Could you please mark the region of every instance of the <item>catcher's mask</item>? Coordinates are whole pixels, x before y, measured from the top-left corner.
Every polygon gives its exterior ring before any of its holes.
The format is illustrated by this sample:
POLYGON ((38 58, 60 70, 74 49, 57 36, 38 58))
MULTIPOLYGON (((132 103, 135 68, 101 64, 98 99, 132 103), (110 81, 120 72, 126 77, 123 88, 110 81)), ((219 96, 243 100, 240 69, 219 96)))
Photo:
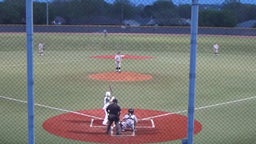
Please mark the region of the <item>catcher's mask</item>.
POLYGON ((114 103, 118 103, 118 100, 117 99, 113 99, 112 103, 113 102, 114 103))

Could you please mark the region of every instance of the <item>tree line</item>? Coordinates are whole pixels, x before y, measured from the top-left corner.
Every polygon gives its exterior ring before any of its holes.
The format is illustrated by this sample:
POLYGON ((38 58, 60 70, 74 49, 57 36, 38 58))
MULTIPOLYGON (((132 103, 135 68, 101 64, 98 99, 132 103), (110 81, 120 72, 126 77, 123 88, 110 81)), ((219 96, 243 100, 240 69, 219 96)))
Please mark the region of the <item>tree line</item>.
MULTIPOLYGON (((103 0, 45 0, 45 2, 39 1, 33 2, 33 16, 34 23, 39 25, 46 24, 49 19, 49 25, 57 18, 61 18, 65 24, 70 24, 74 25, 79 24, 91 24, 93 19, 99 20, 92 24, 95 24, 118 24, 122 25, 124 20, 137 19, 143 20, 144 19, 153 19, 159 26, 165 26, 180 25, 174 21, 181 19, 190 19, 191 15, 191 5, 188 4, 176 5, 170 0, 157 0, 151 5, 136 5, 128 0, 115 0, 113 4, 108 3, 103 0), (114 23, 106 23, 107 19, 114 23)), ((199 26, 222 27, 233 27, 242 22, 249 20, 256 19, 255 10, 256 12, 256 5, 250 4, 244 4, 237 2, 232 2, 228 3, 224 3, 220 5, 199 5, 199 26)), ((0 4, 0 24, 25 24, 26 13, 25 4, 26 0, 3 0, 0 4)))

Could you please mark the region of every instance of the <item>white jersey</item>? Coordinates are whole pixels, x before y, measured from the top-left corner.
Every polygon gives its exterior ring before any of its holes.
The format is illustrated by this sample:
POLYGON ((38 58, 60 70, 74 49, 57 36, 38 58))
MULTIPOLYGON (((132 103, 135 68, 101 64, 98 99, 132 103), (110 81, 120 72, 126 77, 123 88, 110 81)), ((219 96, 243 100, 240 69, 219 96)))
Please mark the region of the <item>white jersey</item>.
POLYGON ((123 120, 129 128, 130 125, 130 127, 135 124, 136 124, 138 120, 136 116, 131 114, 126 114, 123 118, 123 120))
POLYGON ((39 43, 38 46, 39 51, 43 50, 43 44, 41 43, 39 43))
POLYGON ((213 47, 216 51, 217 50, 219 49, 219 45, 218 44, 214 44, 213 47))
POLYGON ((116 57, 114 58, 116 62, 120 63, 122 59, 122 56, 118 54, 114 56, 116 57))
POLYGON ((108 106, 110 103, 110 99, 111 93, 110 92, 106 92, 103 103, 103 110, 105 114, 104 119, 102 123, 103 125, 107 125, 108 121, 108 114, 106 110, 108 106))
POLYGON ((123 117, 123 121, 121 123, 121 127, 122 131, 124 131, 128 128, 131 128, 133 131, 134 132, 136 128, 135 129, 136 125, 136 124, 138 121, 137 117, 133 114, 127 114, 123 117))
POLYGON ((44 49, 44 45, 41 43, 39 43, 38 46, 38 51, 40 55, 43 55, 44 49))
POLYGON ((214 44, 213 47, 214 54, 217 55, 219 52, 219 45, 218 44, 214 44))
POLYGON ((107 30, 105 29, 104 28, 103 32, 106 37, 107 34, 107 30))
POLYGON ((104 109, 108 108, 107 107, 110 103, 110 97, 106 96, 105 95, 104 100, 103 104, 104 102, 103 109, 104 109))

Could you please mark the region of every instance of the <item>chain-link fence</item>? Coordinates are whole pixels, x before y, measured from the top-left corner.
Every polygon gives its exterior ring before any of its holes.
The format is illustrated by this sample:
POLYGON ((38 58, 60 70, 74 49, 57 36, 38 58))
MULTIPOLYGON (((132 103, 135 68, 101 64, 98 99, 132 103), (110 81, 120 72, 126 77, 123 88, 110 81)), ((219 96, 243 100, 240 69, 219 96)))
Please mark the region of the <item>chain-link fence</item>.
MULTIPOLYGON (((189 74, 191 38, 191 0, 151 0, 41 0, 33 1, 34 31, 33 35, 34 123, 35 144, 54 144, 67 143, 71 144, 90 143, 114 143, 118 144, 129 143, 137 144, 146 143, 160 143, 177 144, 186 143, 188 119, 189 74), (112 110, 113 102, 113 97, 118 100, 117 104, 121 107, 120 124, 109 125, 109 132, 107 119, 111 117, 117 109, 112 110), (132 116, 131 107, 137 119, 132 116), (107 108, 110 115, 106 114, 107 108)), ((195 115, 194 128, 194 144, 251 144, 256 143, 255 135, 256 131, 255 115, 256 101, 256 59, 255 55, 256 37, 256 3, 252 0, 219 1, 209 0, 199 0, 199 12, 197 46, 195 115)), ((2 0, 0 4, 0 110, 0 144, 23 144, 28 143, 28 127, 27 64, 26 25, 25 0, 2 0)))

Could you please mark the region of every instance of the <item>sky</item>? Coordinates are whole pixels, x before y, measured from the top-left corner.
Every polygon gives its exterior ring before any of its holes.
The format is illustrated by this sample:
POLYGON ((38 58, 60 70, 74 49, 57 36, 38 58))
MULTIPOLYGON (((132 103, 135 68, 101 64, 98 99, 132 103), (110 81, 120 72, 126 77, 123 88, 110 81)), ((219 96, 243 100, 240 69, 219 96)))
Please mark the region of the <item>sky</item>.
MULTIPOLYGON (((153 4, 153 3, 158 0, 129 0, 136 5, 142 4, 147 5, 153 4)), ((199 2, 199 4, 221 4, 226 0, 198 0, 199 2)), ((181 4, 191 4, 192 2, 192 0, 172 0, 174 4, 178 5, 181 4)), ((249 4, 256 4, 256 0, 239 0, 242 2, 240 3, 249 4)), ((112 3, 116 0, 105 0, 107 2, 112 3)))

